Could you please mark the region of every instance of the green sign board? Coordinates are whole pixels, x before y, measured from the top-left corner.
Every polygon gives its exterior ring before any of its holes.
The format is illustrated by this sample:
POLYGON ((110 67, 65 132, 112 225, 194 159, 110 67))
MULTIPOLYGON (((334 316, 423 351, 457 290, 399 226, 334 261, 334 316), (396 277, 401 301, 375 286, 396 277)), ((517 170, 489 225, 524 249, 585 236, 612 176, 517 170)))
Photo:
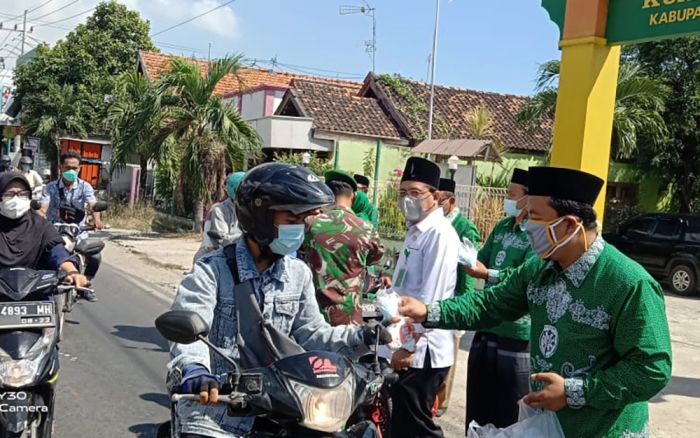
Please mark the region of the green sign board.
POLYGON ((566 0, 542 0, 542 7, 547 11, 549 15, 551 20, 558 26, 560 33, 560 41, 563 37, 563 28, 565 16, 566 4, 566 0))
MULTIPOLYGON (((610 45, 628 44, 679 36, 700 32, 700 0, 609 0, 606 34, 606 39, 610 45)), ((541 5, 549 14, 552 21, 557 24, 562 36, 567 0, 542 0, 541 5)))
POLYGON ((606 36, 608 43, 612 45, 623 44, 668 38, 696 32, 700 32, 700 0, 609 0, 606 36))

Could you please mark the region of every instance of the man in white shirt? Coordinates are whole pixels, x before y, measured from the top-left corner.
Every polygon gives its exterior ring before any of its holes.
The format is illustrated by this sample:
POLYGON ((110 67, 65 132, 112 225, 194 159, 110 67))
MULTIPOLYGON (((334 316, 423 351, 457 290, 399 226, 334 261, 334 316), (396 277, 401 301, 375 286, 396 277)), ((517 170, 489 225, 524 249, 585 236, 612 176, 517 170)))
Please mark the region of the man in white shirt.
MULTIPOLYGON (((413 297, 428 303, 436 302, 454 295, 456 279, 459 238, 451 224, 445 217, 439 205, 440 195, 438 191, 441 169, 433 162, 413 156, 407 162, 400 185, 399 206, 407 221, 408 230, 392 281, 394 290, 401 295, 413 297)), ((392 386, 393 411, 392 416, 392 436, 403 437, 443 437, 442 430, 433 422, 432 409, 438 390, 454 361, 454 343, 452 331, 446 330, 431 330, 425 331, 419 339, 414 352, 400 349, 392 357, 392 366, 400 375, 399 381, 392 386)))
POLYGON ((32 196, 34 199, 34 194, 37 193, 39 198, 43 190, 44 183, 43 179, 33 168, 33 160, 29 156, 25 156, 20 159, 20 168, 21 172, 29 182, 32 192, 32 196))

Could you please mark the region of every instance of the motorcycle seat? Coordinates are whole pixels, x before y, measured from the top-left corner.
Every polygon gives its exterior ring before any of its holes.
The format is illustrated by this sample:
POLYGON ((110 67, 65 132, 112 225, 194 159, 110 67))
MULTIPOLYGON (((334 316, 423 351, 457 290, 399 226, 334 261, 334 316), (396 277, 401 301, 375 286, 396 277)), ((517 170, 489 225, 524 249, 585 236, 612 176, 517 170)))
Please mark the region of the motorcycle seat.
POLYGON ((91 256, 99 253, 103 250, 105 245, 103 241, 98 239, 92 238, 87 238, 77 243, 75 251, 83 255, 87 256, 91 256))

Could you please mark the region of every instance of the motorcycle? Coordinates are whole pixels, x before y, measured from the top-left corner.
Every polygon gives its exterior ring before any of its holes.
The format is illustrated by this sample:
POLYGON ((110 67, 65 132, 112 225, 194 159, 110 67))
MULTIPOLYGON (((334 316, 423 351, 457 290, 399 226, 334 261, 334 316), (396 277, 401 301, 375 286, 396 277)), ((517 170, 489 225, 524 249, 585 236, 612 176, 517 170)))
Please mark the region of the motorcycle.
MULTIPOLYGON (((227 403, 229 416, 256 416, 252 437, 383 437, 372 419, 368 415, 384 383, 397 380, 395 374, 382 372, 376 353, 382 331, 378 328, 377 344, 370 363, 354 363, 343 355, 324 351, 311 351, 282 358, 265 367, 241 370, 237 362, 226 355, 207 339, 208 325, 197 313, 189 311, 170 311, 160 316, 156 321, 156 327, 165 338, 172 342, 186 344, 201 341, 233 366, 234 371, 223 376, 224 383, 220 391, 219 403, 227 403)), ((177 414, 176 403, 182 400, 199 401, 198 395, 177 393, 177 388, 171 395, 172 406, 171 411, 170 436, 161 428, 158 437, 177 436, 177 414)))
POLYGON ((52 436, 54 412, 54 386, 57 380, 59 368, 58 355, 59 332, 63 325, 56 299, 73 289, 72 285, 61 284, 66 274, 53 271, 39 271, 23 268, 2 268, 0 272, 0 438, 43 438, 52 436))
MULTIPOLYGON (((54 226, 63 240, 65 248, 70 254, 75 255, 79 258, 79 270, 83 274, 91 281, 94 277, 99 268, 100 262, 100 258, 95 256, 99 255, 106 245, 102 240, 91 237, 80 239, 81 233, 89 231, 95 231, 93 225, 83 225, 68 223, 53 223, 54 226)), ((58 295, 56 299, 60 314, 61 323, 63 322, 65 314, 71 312, 78 297, 78 292, 89 289, 72 288, 65 294, 58 295)), ((101 212, 107 210, 109 203, 102 201, 98 201, 93 208, 93 212, 101 212)), ((32 210, 39 210, 41 206, 40 202, 32 201, 31 206, 32 210)), ((63 325, 59 324, 59 340, 63 339, 63 325)))

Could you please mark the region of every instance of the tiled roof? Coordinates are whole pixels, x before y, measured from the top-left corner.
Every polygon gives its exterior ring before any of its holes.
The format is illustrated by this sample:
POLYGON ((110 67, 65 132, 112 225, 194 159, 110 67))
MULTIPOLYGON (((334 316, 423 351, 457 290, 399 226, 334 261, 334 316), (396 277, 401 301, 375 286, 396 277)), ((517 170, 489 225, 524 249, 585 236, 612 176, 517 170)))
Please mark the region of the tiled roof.
MULTIPOLYGON (((549 150, 552 124, 551 120, 546 121, 541 127, 531 132, 524 128, 516 119, 519 110, 525 101, 525 97, 435 85, 433 138, 457 139, 462 138, 476 138, 467 121, 467 115, 476 108, 485 107, 492 114, 494 137, 501 141, 510 150, 533 152, 545 152, 549 150)), ((405 134, 414 140, 424 139, 427 125, 430 84, 398 78, 411 94, 397 92, 394 87, 381 85, 381 79, 374 78, 389 99, 390 105, 400 113, 408 131, 405 134)))
MULTIPOLYGON (((349 87, 306 79, 295 78, 287 95, 302 111, 304 116, 313 118, 314 128, 323 131, 389 139, 401 140, 401 134, 390 118, 381 108, 375 98, 358 97, 359 88, 355 90, 349 87)), ((281 104, 277 111, 284 110, 281 104)))
MULTIPOLYGON (((339 80, 322 77, 256 68, 244 68, 239 71, 238 78, 230 74, 221 80, 215 89, 216 94, 227 95, 240 92, 241 88, 246 89, 255 88, 264 85, 288 88, 292 80, 296 78, 304 78, 332 84, 349 89, 357 93, 361 87, 363 83, 353 81, 339 80)), ((178 56, 153 52, 140 52, 141 63, 146 69, 149 79, 154 80, 162 72, 168 69, 170 60, 178 56)), ((187 58, 199 64, 203 74, 206 74, 208 61, 195 58, 187 58)))

